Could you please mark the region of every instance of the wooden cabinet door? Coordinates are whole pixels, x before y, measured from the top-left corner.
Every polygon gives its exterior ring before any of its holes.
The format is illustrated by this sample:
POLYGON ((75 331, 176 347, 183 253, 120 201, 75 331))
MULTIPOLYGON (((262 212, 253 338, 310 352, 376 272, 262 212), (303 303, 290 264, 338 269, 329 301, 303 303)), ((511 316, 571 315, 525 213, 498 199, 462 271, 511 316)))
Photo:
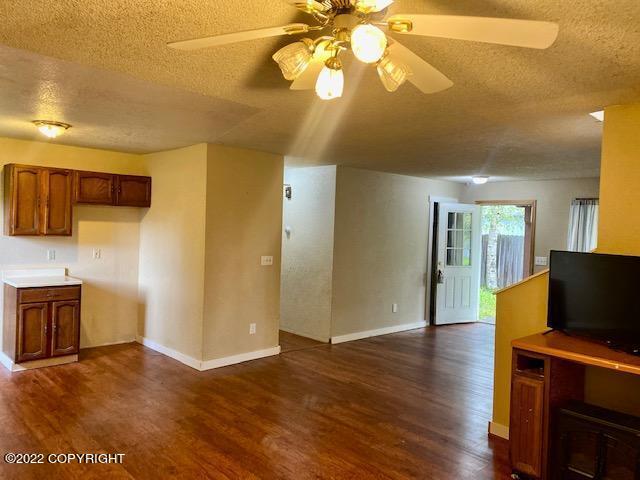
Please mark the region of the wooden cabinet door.
POLYGON ((116 205, 121 206, 148 207, 151 205, 151 177, 119 175, 117 182, 116 205))
POLYGON ((513 376, 511 398, 510 441, 511 466, 517 471, 537 479, 542 477, 543 435, 543 410, 544 380, 517 374, 513 376))
POLYGON ((18 327, 17 338, 16 361, 17 363, 45 358, 48 356, 47 348, 48 322, 48 303, 35 303, 19 305, 18 310, 18 327))
POLYGON ((115 190, 116 176, 111 174, 104 173, 76 171, 74 175, 74 199, 76 203, 107 205, 113 205, 115 202, 115 190))
POLYGON ((69 301, 65 302, 51 302, 52 320, 51 343, 51 357, 78 353, 79 347, 79 333, 80 301, 69 301))
POLYGON ((13 236, 22 235, 38 235, 40 230, 40 199, 41 169, 32 167, 11 166, 5 173, 7 176, 7 195, 8 203, 6 206, 8 214, 6 222, 6 233, 13 236))
POLYGON ((45 198, 42 215, 42 234, 47 235, 53 235, 70 236, 72 233, 72 172, 68 170, 44 169, 42 177, 43 181, 42 194, 45 198))

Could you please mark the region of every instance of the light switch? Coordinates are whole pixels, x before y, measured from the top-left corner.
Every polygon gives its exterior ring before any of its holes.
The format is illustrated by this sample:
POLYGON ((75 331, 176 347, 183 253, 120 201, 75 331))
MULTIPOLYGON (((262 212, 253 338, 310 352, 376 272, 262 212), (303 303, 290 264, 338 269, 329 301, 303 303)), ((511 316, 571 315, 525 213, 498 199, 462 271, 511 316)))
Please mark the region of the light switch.
POLYGON ((256 334, 256 325, 255 323, 251 323, 250 326, 249 333, 252 335, 256 334))
POLYGON ((261 265, 264 266, 272 266, 273 264, 273 256, 262 256, 261 259, 261 265))
POLYGON ((538 266, 547 266, 548 264, 548 257, 535 257, 535 265, 538 266))
POLYGON ((392 306, 392 313, 398 313, 398 305, 397 303, 393 303, 392 306))
POLYGON ((94 249, 93 250, 93 259, 96 260, 101 259, 101 249, 97 248, 96 248, 94 249))
POLYGON ((48 249, 47 252, 47 259, 50 261, 54 261, 56 258, 56 251, 52 249, 48 249))

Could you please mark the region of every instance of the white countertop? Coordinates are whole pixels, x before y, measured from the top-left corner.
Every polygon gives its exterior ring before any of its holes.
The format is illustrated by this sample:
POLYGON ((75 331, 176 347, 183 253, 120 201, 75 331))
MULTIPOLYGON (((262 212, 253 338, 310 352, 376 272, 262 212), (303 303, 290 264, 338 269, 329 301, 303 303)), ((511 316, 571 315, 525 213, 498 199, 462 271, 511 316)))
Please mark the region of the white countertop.
POLYGON ((13 270, 4 271, 2 277, 3 282, 16 288, 29 288, 50 287, 69 286, 82 285, 83 281, 79 279, 67 276, 65 268, 52 268, 50 269, 35 269, 13 270))

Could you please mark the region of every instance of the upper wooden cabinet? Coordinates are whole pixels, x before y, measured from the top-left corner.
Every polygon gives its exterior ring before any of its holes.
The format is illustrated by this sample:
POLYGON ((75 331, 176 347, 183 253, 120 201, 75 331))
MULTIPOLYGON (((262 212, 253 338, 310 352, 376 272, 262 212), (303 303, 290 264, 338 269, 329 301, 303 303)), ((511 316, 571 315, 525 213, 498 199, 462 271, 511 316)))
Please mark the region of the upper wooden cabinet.
POLYGON ((41 195, 43 198, 41 211, 41 235, 57 235, 68 236, 72 234, 72 172, 67 170, 47 169, 42 169, 42 186, 41 195))
POLYGON ((75 203, 81 203, 122 206, 149 207, 151 203, 151 177, 119 175, 91 172, 75 172, 75 203))
POLYGON ((90 204, 111 205, 115 204, 115 192, 116 176, 108 173, 87 172, 83 171, 76 171, 74 174, 74 201, 77 203, 90 204))
POLYGON ((119 175, 117 180, 116 203, 119 206, 150 207, 151 203, 151 177, 119 175))
POLYGON ((5 234, 13 236, 36 235, 50 235, 69 236, 72 232, 72 171, 66 170, 14 165, 7 165, 5 171, 5 234))
POLYGON ((72 221, 73 203, 86 204, 145 207, 151 207, 151 177, 122 175, 10 164, 5 166, 5 195, 4 199, 5 211, 5 234, 11 236, 26 236, 47 235, 70 236, 72 232, 72 221))
POLYGON ((29 167, 7 166, 5 170, 4 200, 5 210, 5 234, 10 235, 38 235, 40 230, 40 202, 41 180, 41 169, 29 167))

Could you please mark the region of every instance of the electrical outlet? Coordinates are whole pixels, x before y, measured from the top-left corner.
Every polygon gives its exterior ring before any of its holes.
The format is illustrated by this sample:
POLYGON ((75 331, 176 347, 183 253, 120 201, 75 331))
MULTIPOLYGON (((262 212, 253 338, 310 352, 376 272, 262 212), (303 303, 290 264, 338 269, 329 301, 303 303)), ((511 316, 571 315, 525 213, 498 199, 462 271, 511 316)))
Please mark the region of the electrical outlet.
POLYGON ((93 259, 96 260, 101 259, 101 249, 98 248, 94 248, 93 251, 93 259))
POLYGON ((397 303, 393 303, 392 306, 392 313, 398 313, 398 305, 397 303))
POLYGON ((535 257, 535 265, 538 266, 547 266, 548 264, 548 258, 546 257, 535 257))
POLYGON ((47 259, 50 261, 54 261, 56 258, 56 251, 52 249, 48 249, 47 252, 47 259))
POLYGON ((273 256, 262 256, 261 259, 261 266, 272 266, 273 264, 273 256))
POLYGON ((250 324, 249 333, 251 335, 252 335, 256 334, 256 325, 257 324, 254 323, 250 324))

